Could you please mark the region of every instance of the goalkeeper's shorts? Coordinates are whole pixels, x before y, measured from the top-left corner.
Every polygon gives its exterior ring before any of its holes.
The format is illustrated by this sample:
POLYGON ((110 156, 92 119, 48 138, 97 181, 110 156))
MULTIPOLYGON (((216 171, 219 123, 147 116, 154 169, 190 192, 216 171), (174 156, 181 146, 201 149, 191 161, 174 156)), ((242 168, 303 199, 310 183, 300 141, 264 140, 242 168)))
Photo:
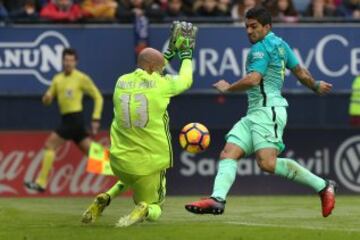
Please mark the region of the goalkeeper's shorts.
POLYGON ((241 118, 241 120, 235 124, 226 136, 226 142, 235 144, 243 150, 247 156, 255 152, 260 149, 267 148, 276 148, 280 154, 284 150, 285 146, 282 139, 283 133, 287 120, 287 113, 285 107, 260 107, 255 109, 250 109, 245 117, 241 118))
POLYGON ((116 176, 118 176, 121 180, 127 187, 133 191, 133 199, 136 205, 141 202, 145 202, 149 204, 156 204, 160 205, 164 202, 166 193, 166 170, 159 171, 149 175, 135 175, 126 173, 119 170, 112 165, 112 170, 116 176))

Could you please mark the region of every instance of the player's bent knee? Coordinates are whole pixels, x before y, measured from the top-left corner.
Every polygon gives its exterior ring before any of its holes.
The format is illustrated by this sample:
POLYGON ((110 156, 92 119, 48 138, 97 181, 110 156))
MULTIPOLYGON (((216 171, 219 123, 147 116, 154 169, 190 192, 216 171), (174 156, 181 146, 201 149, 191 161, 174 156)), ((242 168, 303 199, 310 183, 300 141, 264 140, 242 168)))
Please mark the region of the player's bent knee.
POLYGON ((230 153, 223 150, 220 154, 220 160, 228 159, 232 159, 237 160, 240 158, 237 154, 230 153))
POLYGON ((148 213, 147 220, 150 221, 156 221, 160 218, 162 211, 160 206, 156 204, 150 204, 148 209, 148 213))
POLYGON ((245 155, 244 151, 239 147, 231 143, 227 143, 222 151, 221 150, 220 156, 220 160, 229 159, 239 160, 241 158, 245 155))
POLYGON ((264 158, 258 157, 256 158, 257 162, 257 163, 261 170, 266 171, 264 172, 274 173, 275 169, 276 162, 276 158, 270 157, 264 158))
POLYGON ((276 156, 263 154, 257 154, 256 157, 256 161, 261 170, 265 171, 266 172, 273 173, 275 170, 276 160, 276 156))

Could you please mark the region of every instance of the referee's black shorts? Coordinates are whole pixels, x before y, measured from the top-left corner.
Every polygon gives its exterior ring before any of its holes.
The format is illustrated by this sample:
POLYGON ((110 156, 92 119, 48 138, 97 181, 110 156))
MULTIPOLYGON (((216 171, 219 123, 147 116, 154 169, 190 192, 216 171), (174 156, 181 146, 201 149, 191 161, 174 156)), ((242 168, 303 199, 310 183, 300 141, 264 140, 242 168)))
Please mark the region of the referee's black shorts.
POLYGON ((63 115, 62 116, 61 123, 60 125, 55 131, 58 135, 64 139, 68 140, 72 140, 76 143, 79 143, 84 139, 89 136, 86 130, 85 125, 84 117, 82 112, 74 112, 76 113, 71 113, 63 115))

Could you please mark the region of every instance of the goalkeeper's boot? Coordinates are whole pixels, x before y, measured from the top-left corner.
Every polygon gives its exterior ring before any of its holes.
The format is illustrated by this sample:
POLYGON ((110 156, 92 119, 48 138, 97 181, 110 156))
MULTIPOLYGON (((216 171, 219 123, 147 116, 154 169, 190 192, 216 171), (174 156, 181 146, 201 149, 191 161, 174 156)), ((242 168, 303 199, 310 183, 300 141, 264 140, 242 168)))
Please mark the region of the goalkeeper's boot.
POLYGON ((319 192, 320 198, 321 198, 322 212, 323 217, 326 217, 330 215, 335 206, 335 193, 337 189, 337 185, 335 181, 331 180, 328 180, 325 188, 319 192))
POLYGON ((218 215, 223 214, 223 213, 225 209, 225 201, 221 201, 215 198, 211 197, 209 198, 205 198, 195 202, 185 205, 185 209, 190 212, 197 214, 209 214, 218 215))
POLYGON ((148 208, 149 210, 148 204, 144 202, 140 202, 129 215, 123 216, 125 217, 120 218, 116 225, 116 227, 127 227, 136 223, 137 223, 141 222, 145 220, 148 214, 148 208))
POLYGON ((37 191, 37 192, 41 193, 45 192, 45 188, 38 184, 39 183, 33 182, 25 182, 24 184, 28 189, 37 191))
POLYGON ((109 194, 105 193, 100 193, 102 194, 97 195, 94 201, 93 202, 82 215, 82 222, 85 223, 94 223, 104 210, 110 203, 111 202, 111 198, 109 194))

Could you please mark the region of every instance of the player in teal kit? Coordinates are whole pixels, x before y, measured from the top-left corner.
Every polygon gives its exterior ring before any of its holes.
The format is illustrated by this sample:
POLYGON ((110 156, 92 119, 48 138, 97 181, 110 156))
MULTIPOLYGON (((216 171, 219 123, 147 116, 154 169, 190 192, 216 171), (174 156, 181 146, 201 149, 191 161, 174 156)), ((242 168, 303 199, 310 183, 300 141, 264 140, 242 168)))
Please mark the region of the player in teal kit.
POLYGON ((336 182, 323 179, 315 175, 291 159, 277 157, 284 149, 284 144, 282 140, 283 131, 287 121, 287 113, 286 108, 288 104, 281 94, 286 68, 290 69, 302 84, 320 95, 330 92, 332 85, 323 81, 315 81, 309 72, 300 65, 289 45, 271 31, 271 17, 268 11, 261 7, 255 7, 246 13, 246 28, 249 39, 252 44, 251 50, 247 58, 246 65, 247 76, 232 84, 224 80, 219 81, 213 85, 221 92, 233 92, 246 91, 248 96, 248 110, 246 116, 236 123, 226 137, 226 144, 220 155, 219 167, 211 197, 188 204, 184 207, 189 211, 198 214, 220 214, 224 212, 226 196, 235 180, 237 169, 237 162, 245 156, 255 153, 257 163, 262 170, 311 187, 320 195, 322 206, 322 213, 324 217, 330 215, 335 203, 335 196, 336 182))

